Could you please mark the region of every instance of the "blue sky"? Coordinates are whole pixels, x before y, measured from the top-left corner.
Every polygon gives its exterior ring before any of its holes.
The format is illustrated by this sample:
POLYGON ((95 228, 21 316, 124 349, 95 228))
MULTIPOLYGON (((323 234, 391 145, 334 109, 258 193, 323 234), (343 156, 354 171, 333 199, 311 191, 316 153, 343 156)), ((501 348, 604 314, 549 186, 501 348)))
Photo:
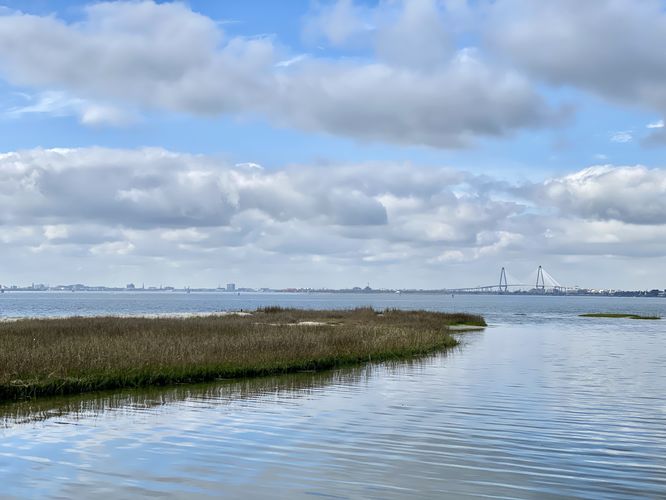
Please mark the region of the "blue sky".
POLYGON ((469 276, 478 283, 505 262, 546 261, 567 282, 582 277, 589 286, 663 288, 664 274, 653 270, 665 263, 664 163, 666 98, 661 41, 666 41, 664 2, 601 1, 575 11, 573 0, 544 5, 517 0, 484 1, 442 0, 239 2, 68 2, 42 1, 5 2, 0 21, 0 152, 6 154, 0 167, 0 184, 24 201, 3 200, 12 207, 0 221, 6 235, 0 244, 13 263, 0 284, 18 281, 153 281, 163 274, 175 282, 191 276, 204 287, 218 256, 229 259, 231 272, 212 281, 234 280, 255 286, 353 286, 360 276, 384 286, 461 286, 469 276), (94 169, 111 177, 105 206, 96 206, 76 181, 94 169), (129 163, 126 182, 106 172, 103 159, 114 155, 129 163), (205 197, 188 213, 164 200, 181 196, 205 197), (184 175, 214 177, 218 192, 182 182, 184 175), (255 271, 257 262, 284 263, 284 272, 255 271), (154 149, 175 156, 161 178, 161 159, 155 160, 154 149), (75 261, 89 263, 73 273, 55 270, 75 261), (314 195, 305 191, 314 179, 328 179, 314 195), (138 205, 137 211, 114 205, 122 198, 138 205), (156 177, 150 190, 141 184, 146 174, 156 177), (163 249, 151 247, 150 238, 163 238, 163 249), (602 269, 623 269, 611 279, 602 269), (251 175, 244 164, 260 165, 251 175), (324 250, 311 239, 329 242, 324 250), (36 269, 32 277, 25 255, 36 269))

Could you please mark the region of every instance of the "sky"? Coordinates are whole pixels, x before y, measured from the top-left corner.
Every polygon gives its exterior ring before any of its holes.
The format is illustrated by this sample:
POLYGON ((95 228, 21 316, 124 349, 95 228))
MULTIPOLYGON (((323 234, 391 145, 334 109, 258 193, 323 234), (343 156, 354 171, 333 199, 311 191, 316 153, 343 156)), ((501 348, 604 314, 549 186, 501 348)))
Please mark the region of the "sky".
POLYGON ((503 266, 513 281, 527 281, 540 264, 562 285, 592 288, 666 289, 666 4, 663 0, 532 1, 528 0, 320 0, 212 2, 0 1, 0 286, 34 283, 214 287, 231 281, 242 287, 302 287, 445 288, 496 284, 503 266))

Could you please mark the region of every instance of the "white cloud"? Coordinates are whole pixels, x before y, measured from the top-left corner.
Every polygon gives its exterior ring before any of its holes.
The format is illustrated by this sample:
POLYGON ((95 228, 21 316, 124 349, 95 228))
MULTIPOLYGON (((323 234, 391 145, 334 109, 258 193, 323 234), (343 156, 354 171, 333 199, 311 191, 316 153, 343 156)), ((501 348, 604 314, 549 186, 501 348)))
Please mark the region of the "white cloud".
POLYGON ((638 105, 657 112, 666 112, 666 90, 665 81, 666 53, 662 48, 666 45, 666 13, 661 0, 599 0, 595 1, 561 0, 556 1, 500 0, 488 9, 483 30, 487 46, 536 77, 556 85, 566 85, 584 89, 618 103, 634 107, 638 105))
POLYGON ((651 129, 660 129, 665 127, 665 124, 663 119, 653 122, 652 122, 646 125, 646 128, 651 129))
POLYGON ((242 168, 250 170, 254 169, 258 170, 262 170, 265 168, 259 164, 252 162, 241 162, 243 163, 239 163, 235 164, 235 167, 240 168, 242 168))
POLYGON ((323 39, 335 47, 342 47, 357 43, 361 43, 368 34, 373 29, 367 19, 370 14, 370 10, 355 4, 353 0, 339 0, 332 3, 316 5, 316 9, 307 16, 303 36, 313 44, 323 39))
POLYGON ((612 134, 610 140, 617 143, 627 143, 633 141, 633 135, 632 131, 617 131, 612 134))
POLYGON ((450 251, 445 251, 438 255, 434 259, 430 259, 434 262, 444 263, 453 262, 463 262, 467 260, 465 255, 462 251, 458 250, 448 250, 450 251))
POLYGON ((174 229, 166 230, 161 233, 161 238, 168 241, 183 242, 199 242, 208 238, 208 235, 204 232, 196 228, 189 228, 185 229, 174 229))
POLYGON ((447 25, 439 6, 439 2, 435 0, 411 0, 402 3, 400 11, 397 15, 384 14, 380 12, 377 16, 386 18, 380 20, 381 28, 377 30, 375 43, 378 55, 380 59, 399 66, 418 68, 430 68, 437 67, 448 61, 455 52, 455 47, 450 26, 447 25))
POLYGON ((385 286, 426 286, 465 285, 508 261, 515 267, 579 256, 583 259, 609 255, 655 259, 666 254, 666 170, 641 167, 593 167, 531 185, 518 187, 488 176, 478 177, 459 170, 384 163, 315 167, 304 165, 274 170, 245 165, 230 166, 213 157, 177 153, 158 149, 123 150, 88 148, 25 151, 0 154, 0 241, 7 272, 28 282, 44 279, 26 275, 30 271, 63 280, 70 270, 81 267, 86 280, 138 280, 146 272, 162 281, 210 284, 214 270, 234 269, 232 279, 263 285, 343 286, 355 283, 363 277, 384 280, 385 286), (29 252, 40 254, 28 265, 29 252))
MULTIPOLYGON (((368 59, 351 58, 342 60, 294 56, 279 47, 271 38, 226 38, 219 24, 179 3, 155 3, 151 1, 101 3, 86 6, 84 20, 71 24, 52 16, 46 17, 16 13, 0 16, 0 72, 13 84, 45 90, 56 89, 72 101, 67 107, 76 108, 84 124, 117 123, 124 121, 115 107, 165 110, 203 115, 237 114, 266 116, 275 123, 311 131, 320 131, 366 140, 445 147, 465 147, 479 137, 501 137, 526 128, 549 126, 558 122, 562 114, 553 110, 520 74, 488 62, 481 54, 469 50, 457 51, 446 42, 446 28, 433 1, 405 2, 397 17, 377 31, 376 55, 368 59), (423 23, 423 30, 413 29, 423 23)), ((348 25, 329 20, 333 39, 345 39, 348 25)), ((357 9, 349 2, 343 2, 334 8, 357 9)))
POLYGON ((126 241, 116 241, 112 242, 107 242, 97 245, 91 246, 90 251, 91 254, 99 256, 123 256, 132 252, 135 248, 133 243, 126 241))
POLYGON ((62 224, 58 225, 48 225, 44 226, 44 235, 48 240, 59 239, 63 239, 69 237, 69 231, 67 226, 62 224))
POLYGON ((15 106, 4 113, 10 117, 17 118, 27 114, 46 114, 57 117, 72 116, 77 116, 83 125, 97 126, 101 125, 120 126, 126 125, 135 121, 135 116, 131 113, 116 107, 94 103, 83 99, 70 97, 66 92, 52 91, 45 91, 35 95, 21 94, 30 103, 19 106, 15 106))
POLYGON ((541 195, 545 196, 549 204, 558 208, 565 214, 604 221, 615 220, 624 223, 643 225, 659 225, 666 224, 666 169, 649 169, 643 166, 627 167, 593 166, 572 174, 546 181, 542 186, 541 195))
POLYGON ((308 57, 307 54, 300 54, 298 55, 285 60, 280 61, 275 64, 276 67, 281 68, 287 68, 296 64, 304 60, 308 57))
POLYGON ((82 124, 92 126, 107 125, 118 126, 122 126, 130 124, 136 121, 136 117, 132 114, 118 108, 110 106, 95 104, 86 104, 81 110, 80 120, 82 124))
POLYGON ((71 98, 62 92, 43 92, 35 96, 27 94, 21 94, 24 99, 30 101, 30 103, 22 106, 15 107, 7 111, 8 116, 19 116, 24 114, 41 113, 49 114, 57 116, 64 116, 73 114, 84 104, 84 100, 71 98))

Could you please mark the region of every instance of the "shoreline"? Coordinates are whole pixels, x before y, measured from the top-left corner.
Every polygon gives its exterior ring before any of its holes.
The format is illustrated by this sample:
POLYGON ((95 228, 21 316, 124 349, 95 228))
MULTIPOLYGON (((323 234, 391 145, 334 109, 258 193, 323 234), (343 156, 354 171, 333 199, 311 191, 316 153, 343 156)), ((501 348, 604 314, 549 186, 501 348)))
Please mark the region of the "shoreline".
POLYGON ((205 315, 146 317, 77 317, 50 319, 21 319, 0 323, 0 403, 43 397, 128 388, 171 385, 284 374, 302 371, 320 371, 367 362, 407 359, 456 346, 460 343, 453 335, 462 331, 453 327, 483 328, 486 324, 482 317, 468 314, 394 310, 376 311, 370 308, 343 310, 308 310, 268 307, 251 312, 228 312, 205 315))

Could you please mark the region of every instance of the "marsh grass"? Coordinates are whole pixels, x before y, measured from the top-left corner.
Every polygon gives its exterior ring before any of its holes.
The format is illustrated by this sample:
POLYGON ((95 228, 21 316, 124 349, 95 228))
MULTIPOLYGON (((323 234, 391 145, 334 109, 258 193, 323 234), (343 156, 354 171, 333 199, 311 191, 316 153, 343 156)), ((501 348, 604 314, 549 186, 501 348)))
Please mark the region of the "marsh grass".
POLYGON ((635 314, 623 313, 586 313, 578 315, 581 317, 606 318, 625 318, 639 320, 659 320, 662 318, 658 316, 644 316, 635 314))
POLYGON ((450 334, 449 325, 467 324, 477 326, 486 325, 482 318, 474 315, 392 310, 377 312, 369 308, 340 311, 313 311, 272 307, 259 310, 250 315, 207 316, 187 318, 130 318, 110 317, 50 319, 29 319, 0 323, 0 402, 50 395, 59 395, 112 389, 200 382, 226 378, 251 377, 311 370, 317 371, 365 361, 408 358, 454 346, 458 343, 450 334))

